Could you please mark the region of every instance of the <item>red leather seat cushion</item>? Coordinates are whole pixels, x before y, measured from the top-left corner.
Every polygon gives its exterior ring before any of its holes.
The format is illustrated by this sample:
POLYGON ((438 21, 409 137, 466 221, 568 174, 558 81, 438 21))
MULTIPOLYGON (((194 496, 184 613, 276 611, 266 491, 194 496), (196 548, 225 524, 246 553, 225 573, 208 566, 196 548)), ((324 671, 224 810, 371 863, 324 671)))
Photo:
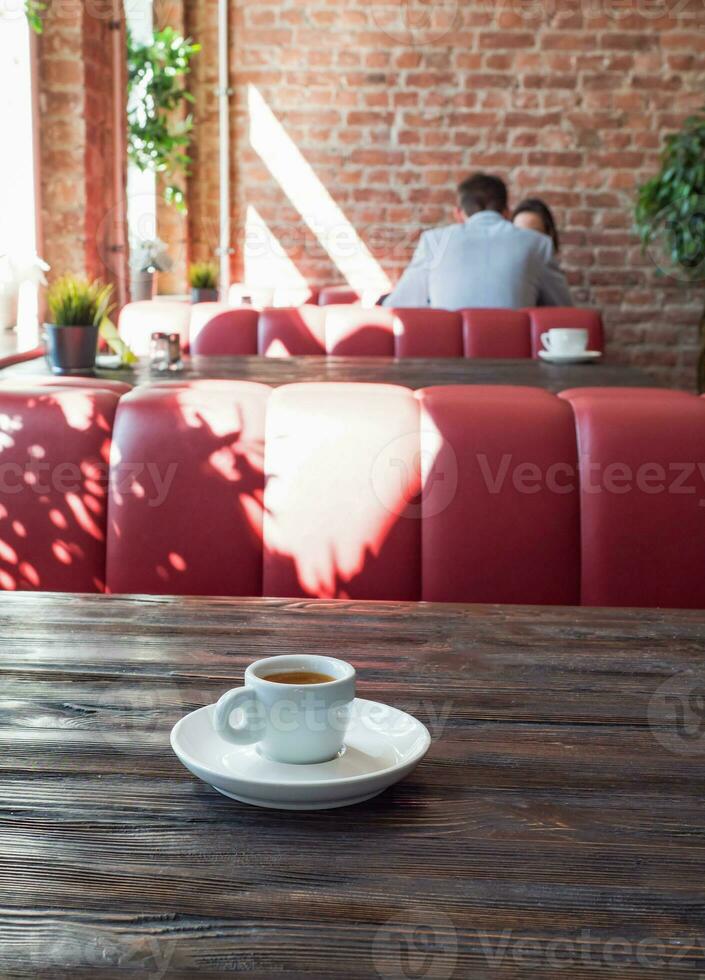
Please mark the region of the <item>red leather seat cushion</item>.
POLYGON ((26 375, 10 376, 2 381, 2 389, 12 387, 21 390, 38 387, 47 388, 83 388, 113 392, 119 395, 128 393, 133 390, 133 386, 123 382, 95 377, 26 375))
POLYGON ((460 315, 456 312, 425 308, 394 309, 395 355, 401 358, 458 358, 463 356, 462 324, 460 315))
POLYGON ((604 351, 604 329, 601 315, 598 310, 567 307, 541 307, 526 310, 531 320, 531 333, 532 353, 534 357, 538 357, 538 351, 544 349, 541 340, 541 334, 551 329, 558 328, 576 328, 588 330, 588 350, 604 351))
POLYGON ((705 607, 705 508, 705 402, 681 392, 646 390, 577 389, 563 394, 575 412, 581 467, 582 554, 582 603, 587 605, 624 606, 705 607))
POLYGON ((2 386, 0 390, 0 589, 81 592, 102 592, 105 586, 107 483, 111 432, 119 394, 87 387, 58 385, 19 389, 2 386))
POLYGON ((420 520, 414 501, 419 489, 418 405, 409 389, 386 385, 316 383, 286 386, 275 390, 269 402, 266 436, 266 479, 264 537, 264 595, 275 596, 344 597, 367 599, 418 599, 420 576, 420 520))
POLYGON ((192 354, 207 356, 237 356, 257 354, 259 312, 251 307, 229 308, 226 304, 216 303, 203 303, 194 305, 192 311, 190 329, 190 349, 192 354))
POLYGON ((464 353, 467 358, 531 358, 531 338, 529 315, 522 311, 499 309, 466 309, 461 311, 464 353))
POLYGON ((617 396, 621 399, 633 399, 640 401, 647 399, 662 400, 667 395, 670 401, 674 398, 689 401, 693 396, 684 391, 660 388, 626 387, 615 386, 602 388, 583 388, 565 389, 557 396, 569 400, 589 394, 593 399, 613 399, 617 396))
POLYGON ((350 287, 342 285, 327 286, 320 289, 318 296, 318 302, 320 306, 324 306, 342 304, 358 304, 361 300, 361 292, 350 287))
POLYGON ((327 306, 325 326, 326 348, 328 354, 342 356, 394 356, 394 315, 390 309, 379 307, 364 309, 358 306, 327 306))
POLYGON ((423 482, 422 525, 422 599, 433 601, 568 604, 577 602, 579 594, 579 525, 576 440, 573 419, 561 400, 541 389, 498 386, 450 386, 427 388, 416 393, 421 405, 421 439, 423 482))
POLYGON ((113 593, 261 595, 263 464, 263 441, 266 403, 271 390, 266 386, 247 382, 203 381, 185 384, 174 383, 138 389, 122 399, 115 423, 110 488, 107 587, 113 593))
POLYGON ((269 308, 262 311, 259 317, 259 336, 258 349, 260 354, 272 357, 311 355, 325 355, 325 311, 318 306, 306 305, 301 307, 283 308, 269 308))

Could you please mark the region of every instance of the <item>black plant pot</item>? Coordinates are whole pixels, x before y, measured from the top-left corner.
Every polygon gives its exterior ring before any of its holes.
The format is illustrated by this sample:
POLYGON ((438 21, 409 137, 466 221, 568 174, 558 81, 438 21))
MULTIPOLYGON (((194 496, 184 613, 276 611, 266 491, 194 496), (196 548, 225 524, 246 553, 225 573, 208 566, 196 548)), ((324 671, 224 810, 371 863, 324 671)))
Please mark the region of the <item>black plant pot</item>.
POLYGON ((94 371, 99 332, 98 326, 60 326, 45 323, 46 349, 47 358, 54 374, 60 375, 94 371))
POLYGON ((218 290, 209 288, 198 288, 192 287, 191 294, 192 303, 195 304, 207 302, 218 302, 218 290))

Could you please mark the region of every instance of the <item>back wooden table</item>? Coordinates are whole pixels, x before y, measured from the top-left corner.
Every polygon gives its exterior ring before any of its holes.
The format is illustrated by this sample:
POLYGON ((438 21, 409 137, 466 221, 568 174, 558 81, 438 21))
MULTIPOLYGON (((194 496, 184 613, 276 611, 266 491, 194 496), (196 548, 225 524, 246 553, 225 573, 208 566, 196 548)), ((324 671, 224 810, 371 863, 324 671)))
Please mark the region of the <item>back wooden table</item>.
MULTIPOLYGON (((434 385, 461 384, 501 384, 534 386, 557 392, 573 387, 616 386, 657 386, 653 379, 639 369, 609 362, 559 366, 529 359, 402 359, 371 357, 314 357, 271 358, 256 356, 237 357, 186 357, 183 371, 168 375, 150 372, 148 359, 141 359, 136 368, 120 370, 96 370, 96 377, 118 380, 134 385, 166 380, 217 378, 256 381, 275 386, 294 382, 337 381, 392 383, 416 389, 434 385)), ((29 375, 50 374, 44 358, 11 366, 0 373, 2 379, 20 379, 29 375)))
POLYGON ((240 973, 255 977, 374 978, 670 978, 702 976, 705 970, 703 778, 705 774, 704 613, 303 601, 33 596, 0 597, 2 723, 0 976, 121 976, 198 978, 240 973), (268 654, 313 650, 349 658, 358 669, 360 695, 405 707, 426 723, 435 739, 428 756, 407 780, 373 801, 348 809, 300 813, 254 809, 224 798, 184 770, 169 747, 169 729, 179 717, 240 682, 247 662, 268 654))

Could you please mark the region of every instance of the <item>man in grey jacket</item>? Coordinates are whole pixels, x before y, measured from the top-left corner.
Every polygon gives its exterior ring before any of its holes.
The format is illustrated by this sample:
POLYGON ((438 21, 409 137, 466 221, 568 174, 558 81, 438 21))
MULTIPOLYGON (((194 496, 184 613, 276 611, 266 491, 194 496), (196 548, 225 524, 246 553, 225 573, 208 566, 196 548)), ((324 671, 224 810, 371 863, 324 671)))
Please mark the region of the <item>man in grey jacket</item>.
POLYGON ((508 219, 508 198, 506 184, 497 177, 477 173, 458 185, 457 224, 427 231, 422 234, 413 258, 392 293, 384 299, 383 305, 389 307, 430 307, 451 310, 466 308, 518 308, 538 306, 573 306, 570 290, 556 259, 551 238, 538 232, 515 227, 508 219))

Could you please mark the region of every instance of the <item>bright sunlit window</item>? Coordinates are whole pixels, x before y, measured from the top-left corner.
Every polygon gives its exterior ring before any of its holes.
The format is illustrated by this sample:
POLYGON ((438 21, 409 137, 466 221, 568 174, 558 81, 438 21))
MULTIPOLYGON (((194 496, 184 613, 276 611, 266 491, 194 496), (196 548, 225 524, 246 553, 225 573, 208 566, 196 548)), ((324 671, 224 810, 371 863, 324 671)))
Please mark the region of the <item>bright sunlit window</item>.
MULTIPOLYGON (((127 179, 127 202, 129 235, 131 247, 136 248, 142 242, 150 241, 157 238, 157 207, 155 174, 151 170, 141 171, 131 160, 128 164, 127 179)), ((153 0, 132 0, 124 4, 128 29, 136 43, 150 43, 153 31, 153 0)))
POLYGON ((29 27, 24 16, 0 17, 0 130, 5 136, 0 157, 0 330, 17 323, 19 349, 35 346, 37 337, 36 230, 35 179, 32 108, 31 56, 29 27))

